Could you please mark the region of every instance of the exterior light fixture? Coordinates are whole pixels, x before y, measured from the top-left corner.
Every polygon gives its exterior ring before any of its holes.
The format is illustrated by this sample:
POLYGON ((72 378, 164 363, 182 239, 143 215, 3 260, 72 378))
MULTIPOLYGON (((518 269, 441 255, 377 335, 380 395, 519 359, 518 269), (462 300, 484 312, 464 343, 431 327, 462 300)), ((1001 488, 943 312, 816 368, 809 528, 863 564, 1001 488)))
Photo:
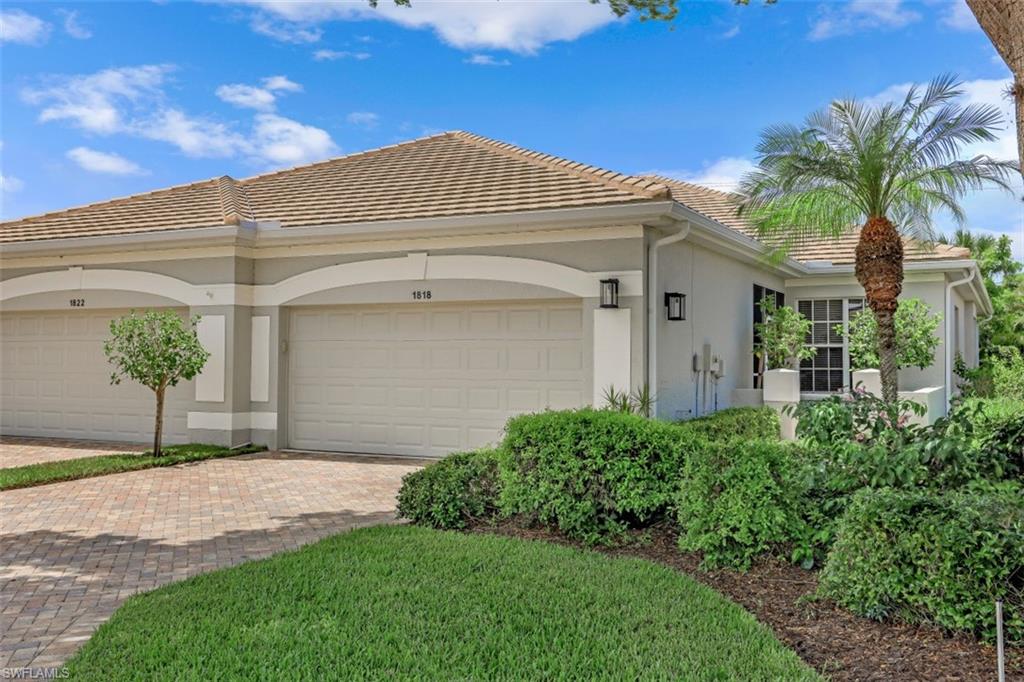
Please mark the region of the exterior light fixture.
POLYGON ((682 321, 686 319, 686 295, 681 293, 673 292, 666 292, 664 295, 664 304, 666 308, 667 315, 667 319, 671 321, 682 321))
POLYGON ((600 308, 618 308, 619 286, 619 279, 606 279, 600 281, 600 308))

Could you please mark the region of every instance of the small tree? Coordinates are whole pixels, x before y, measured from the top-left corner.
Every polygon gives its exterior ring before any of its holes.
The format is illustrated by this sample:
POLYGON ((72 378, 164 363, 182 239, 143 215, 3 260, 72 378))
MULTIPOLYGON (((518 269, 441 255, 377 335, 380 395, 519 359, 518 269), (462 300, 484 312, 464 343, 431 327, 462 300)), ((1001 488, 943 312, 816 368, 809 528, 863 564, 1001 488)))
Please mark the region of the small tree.
POLYGON ((812 322, 799 312, 788 306, 777 307, 773 297, 766 297, 759 302, 763 321, 754 325, 759 340, 754 349, 755 355, 759 358, 762 375, 765 370, 797 367, 799 361, 813 357, 817 350, 806 343, 812 327, 812 322))
POLYGON ((187 321, 172 311, 148 311, 140 317, 133 310, 130 315, 110 321, 111 338, 104 343, 104 352, 115 369, 111 377, 111 384, 119 384, 126 377, 136 381, 149 388, 156 394, 156 410, 153 452, 155 456, 161 455, 164 398, 166 389, 177 385, 180 380, 191 380, 201 371, 210 354, 200 344, 196 331, 198 316, 187 321))
MULTIPOLYGON (((935 332, 941 321, 941 315, 931 315, 929 307, 919 299, 907 299, 899 302, 894 318, 896 338, 896 358, 897 368, 916 367, 923 369, 933 364, 935 351, 940 341, 935 332)), ((836 332, 848 339, 851 365, 853 369, 878 368, 880 360, 878 350, 878 324, 871 309, 865 309, 851 318, 848 330, 844 330, 840 324, 835 327, 836 332)))

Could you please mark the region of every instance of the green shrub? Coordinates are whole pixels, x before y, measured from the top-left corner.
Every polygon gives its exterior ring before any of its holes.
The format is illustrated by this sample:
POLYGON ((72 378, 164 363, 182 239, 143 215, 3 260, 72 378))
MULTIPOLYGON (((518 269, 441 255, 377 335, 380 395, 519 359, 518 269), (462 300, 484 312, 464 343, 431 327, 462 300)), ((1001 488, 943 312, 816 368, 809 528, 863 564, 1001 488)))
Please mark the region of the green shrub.
POLYGON ((746 569, 756 555, 775 550, 783 543, 798 542, 807 537, 808 529, 801 515, 805 501, 806 485, 801 459, 796 448, 788 444, 759 440, 735 440, 725 443, 716 443, 689 456, 683 465, 676 502, 677 519, 680 527, 679 545, 682 550, 703 552, 705 567, 730 566, 746 569))
POLYGON ((856 494, 840 523, 820 579, 820 591, 856 613, 878 619, 896 619, 914 623, 930 622, 949 629, 970 631, 989 641, 994 638, 994 598, 1003 597, 1006 629, 1010 641, 1022 641, 1024 634, 1024 487, 1011 483, 976 484, 954 492, 936 492, 917 490, 863 490, 856 494))
POLYGON ((626 528, 644 526, 662 515, 672 498, 678 473, 686 456, 702 448, 703 441, 673 425, 632 414, 587 408, 573 411, 552 411, 515 417, 506 425, 506 437, 499 454, 502 480, 501 507, 504 514, 522 515, 529 520, 556 527, 569 536, 589 543, 610 542, 626 528))
POLYGON ((780 440, 780 426, 777 413, 771 408, 740 407, 726 409, 707 416, 680 423, 681 427, 712 442, 728 440, 734 438, 751 439, 780 440))
POLYGON ((404 476, 398 496, 398 512, 401 517, 407 518, 418 524, 445 529, 463 528, 472 522, 493 517, 497 510, 499 483, 497 458, 494 450, 484 449, 476 451, 452 454, 422 469, 404 476))

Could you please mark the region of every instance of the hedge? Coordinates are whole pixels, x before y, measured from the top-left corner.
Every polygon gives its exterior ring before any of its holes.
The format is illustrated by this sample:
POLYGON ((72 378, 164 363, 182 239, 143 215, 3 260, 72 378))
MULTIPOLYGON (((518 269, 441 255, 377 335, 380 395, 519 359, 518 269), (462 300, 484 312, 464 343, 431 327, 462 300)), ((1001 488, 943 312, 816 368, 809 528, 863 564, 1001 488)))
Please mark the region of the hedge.
POLYGON ((454 529, 463 528, 474 522, 491 518, 496 514, 498 497, 498 462, 494 450, 483 449, 476 451, 452 454, 420 470, 404 475, 398 497, 398 514, 419 524, 442 529, 454 529))

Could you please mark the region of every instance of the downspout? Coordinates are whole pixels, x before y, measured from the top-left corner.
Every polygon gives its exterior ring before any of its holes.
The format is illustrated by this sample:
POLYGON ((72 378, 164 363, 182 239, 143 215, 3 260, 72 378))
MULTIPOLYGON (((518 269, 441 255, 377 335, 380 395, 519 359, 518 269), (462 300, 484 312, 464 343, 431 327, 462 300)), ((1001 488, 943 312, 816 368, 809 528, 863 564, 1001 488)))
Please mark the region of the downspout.
POLYGON ((971 268, 967 276, 947 284, 945 292, 945 353, 946 357, 945 370, 946 379, 945 394, 946 399, 945 404, 948 411, 953 392, 953 368, 955 353, 953 346, 954 331, 953 326, 953 310, 952 291, 957 286, 971 282, 976 277, 977 268, 971 268))
POLYGON ((683 228, 675 234, 654 241, 648 248, 648 283, 646 294, 648 305, 648 351, 647 355, 648 375, 647 385, 653 398, 651 412, 652 416, 657 417, 657 359, 658 311, 660 306, 656 296, 657 291, 658 251, 664 246, 684 240, 689 235, 691 224, 687 221, 683 228))

